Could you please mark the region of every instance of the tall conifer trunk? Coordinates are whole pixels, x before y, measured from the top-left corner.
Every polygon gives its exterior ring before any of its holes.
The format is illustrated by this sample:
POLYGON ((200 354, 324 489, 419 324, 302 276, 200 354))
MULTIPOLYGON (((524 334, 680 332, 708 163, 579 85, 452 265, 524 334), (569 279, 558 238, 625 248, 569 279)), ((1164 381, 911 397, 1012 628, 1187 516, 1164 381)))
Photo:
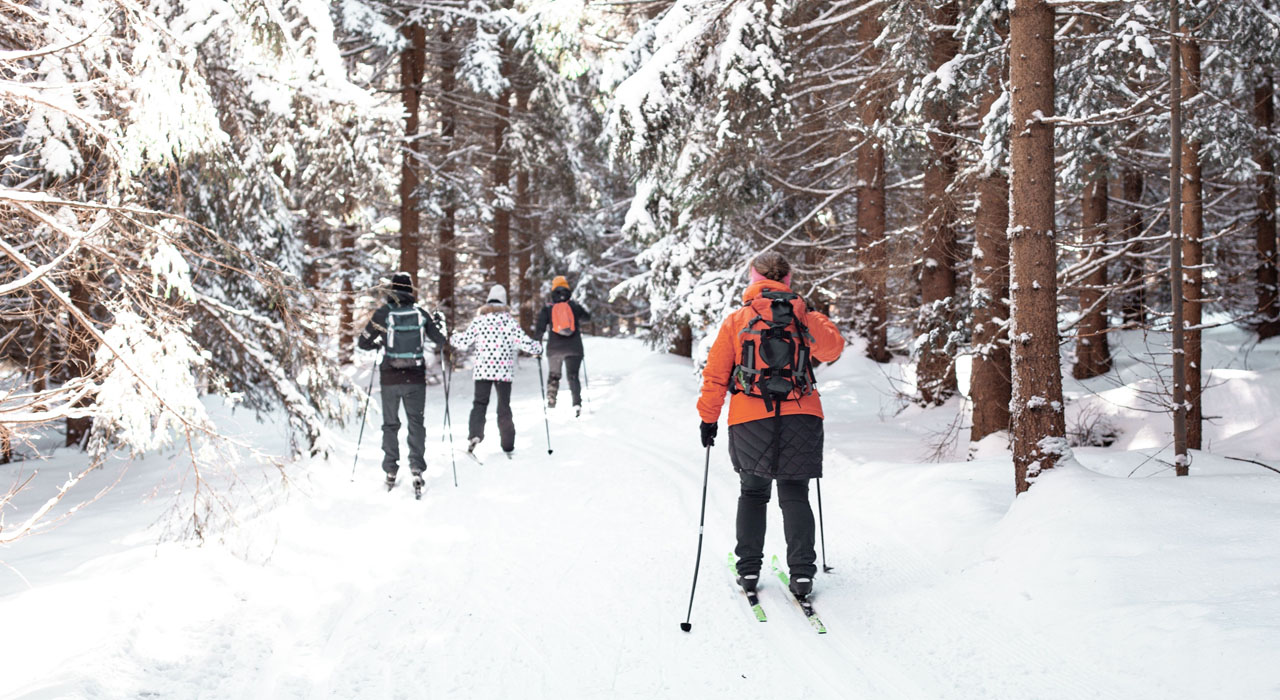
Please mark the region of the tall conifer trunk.
MULTIPOLYGON (((1008 236, 1009 210, 1009 180, 1004 172, 994 169, 979 178, 973 268, 972 344, 975 349, 971 376, 970 397, 974 405, 970 441, 977 442, 990 434, 1010 428, 1011 370, 1006 321, 1009 317, 1009 245, 1008 236)), ((983 95, 980 111, 984 118, 988 116, 1001 92, 1002 69, 995 69, 990 89, 983 95)))
MULTIPOLYGON (((886 208, 885 203, 885 155, 883 146, 872 134, 872 129, 882 115, 882 86, 874 80, 867 85, 867 97, 861 101, 860 114, 864 137, 856 152, 857 202, 856 217, 858 253, 861 264, 858 294, 863 311, 867 314, 865 332, 868 341, 867 356, 877 362, 887 362, 891 359, 887 340, 888 318, 885 259, 886 208)), ((869 13, 859 22, 858 41, 866 50, 865 65, 873 67, 880 63, 882 52, 873 45, 881 30, 879 21, 874 14, 869 13)))
POLYGON ((1259 324, 1258 329, 1259 339, 1266 339, 1280 335, 1280 277, 1277 268, 1276 186, 1276 164, 1268 143, 1274 127, 1274 79, 1270 73, 1265 73, 1258 80, 1254 93, 1254 111, 1256 126, 1266 136, 1256 144, 1254 159, 1259 165, 1257 180, 1258 195, 1256 204, 1258 212, 1255 226, 1258 263, 1257 286, 1259 324))
MULTIPOLYGON (((76 379, 86 376, 92 368, 92 343, 90 333, 73 316, 68 318, 67 328, 71 331, 66 346, 67 356, 67 380, 76 379)), ((83 446, 92 428, 92 418, 88 417, 66 418, 65 446, 83 446)), ((83 277, 76 277, 69 286, 68 295, 72 303, 81 313, 82 318, 91 318, 90 286, 83 277)), ((75 404, 75 408, 86 408, 92 404, 92 399, 84 398, 75 404)))
MULTIPOLYGON (((954 127, 952 110, 943 104, 931 107, 929 141, 932 156, 924 171, 923 252, 919 273, 922 315, 915 332, 924 338, 919 348, 918 383, 921 400, 928 404, 940 404, 956 392, 953 350, 949 348, 954 321, 956 281, 955 258, 956 243, 954 202, 947 190, 954 180, 956 172, 955 138, 950 134, 954 127)), ((933 20, 937 27, 932 36, 933 48, 931 68, 937 69, 955 57, 960 45, 954 36, 959 9, 955 2, 948 2, 937 10, 933 20)))
POLYGON ((399 269, 411 275, 416 286, 419 267, 419 234, 420 218, 416 196, 416 191, 419 185, 417 155, 419 148, 419 116, 425 60, 425 28, 415 22, 402 28, 402 34, 408 43, 400 55, 402 105, 405 111, 405 123, 400 190, 400 254, 399 269))
MULTIPOLYGON (((1200 326, 1203 318, 1203 221, 1202 180, 1200 160, 1200 140, 1190 139, 1183 142, 1182 157, 1184 170, 1181 189, 1183 232, 1182 248, 1183 252, 1182 296, 1184 309, 1185 339, 1184 369, 1187 407, 1187 449, 1200 449, 1202 440, 1202 347, 1200 326)), ((1187 104, 1200 93, 1201 67, 1201 54, 1198 41, 1189 38, 1181 48, 1185 73, 1182 85, 1182 100, 1187 104)))
MULTIPOLYGON (((531 279, 532 251, 536 237, 537 223, 533 209, 529 165, 526 160, 516 176, 517 258, 518 311, 520 326, 527 332, 532 332, 533 326, 534 295, 537 289, 536 281, 531 279)), ((521 82, 516 87, 516 99, 517 119, 527 118, 533 85, 528 76, 520 72, 521 82)))
POLYGON ((1144 188, 1143 172, 1135 168, 1125 169, 1122 181, 1122 197, 1127 204, 1128 212, 1121 237, 1127 243, 1123 264, 1125 283, 1129 288, 1123 298, 1121 309, 1122 318, 1126 327, 1141 327, 1146 322, 1146 296, 1145 263, 1140 256, 1146 248, 1142 243, 1134 240, 1142 234, 1142 219, 1141 204, 1144 188))
POLYGON ((1058 347, 1056 261, 1054 221, 1055 185, 1053 126, 1036 118, 1054 114, 1054 10, 1046 0, 1018 0, 1010 14, 1010 84, 1012 96, 1010 230, 1011 278, 1011 341, 1013 378, 1011 416, 1016 492, 1025 492, 1038 474, 1054 466, 1066 448, 1060 363, 1058 347))
POLYGON ((506 288, 510 297, 511 288, 510 279, 511 235, 510 229, 512 209, 510 188, 511 158, 505 143, 505 135, 510 123, 512 91, 510 87, 510 78, 513 74, 510 41, 504 38, 501 42, 502 66, 501 71, 508 85, 495 100, 494 107, 495 116, 492 135, 493 158, 492 163, 492 191, 493 215, 492 246, 494 253, 487 266, 490 278, 506 288))
POLYGON ((1170 0, 1169 34, 1170 38, 1170 152, 1170 174, 1169 179, 1170 271, 1172 371, 1172 406, 1175 470, 1177 476, 1189 475, 1187 448, 1185 363, 1179 360, 1184 354, 1183 252, 1182 191, 1180 184, 1183 180, 1182 158, 1183 154, 1182 133, 1182 75, 1180 41, 1181 26, 1178 0, 1170 0))
MULTIPOLYGON (((1111 358, 1107 333, 1108 326, 1107 305, 1102 300, 1107 282, 1107 269, 1104 263, 1096 265, 1082 280, 1078 295, 1081 319, 1077 327, 1076 361, 1073 367, 1073 376, 1077 379, 1085 379, 1103 375, 1111 369, 1111 358)), ((1100 156, 1091 160, 1082 199, 1082 225, 1083 263, 1087 265, 1105 257, 1106 251, 1103 246, 1107 243, 1108 195, 1109 183, 1104 162, 1100 156)))
POLYGON ((450 334, 456 322, 456 289, 457 255, 455 240, 457 203, 454 184, 448 180, 456 173, 453 164, 457 118, 457 108, 455 102, 456 72, 459 56, 450 25, 442 22, 440 39, 442 48, 440 71, 439 123, 441 175, 445 180, 446 194, 442 207, 442 214, 437 224, 438 242, 437 255, 439 266, 439 274, 437 282, 437 297, 445 316, 450 334))

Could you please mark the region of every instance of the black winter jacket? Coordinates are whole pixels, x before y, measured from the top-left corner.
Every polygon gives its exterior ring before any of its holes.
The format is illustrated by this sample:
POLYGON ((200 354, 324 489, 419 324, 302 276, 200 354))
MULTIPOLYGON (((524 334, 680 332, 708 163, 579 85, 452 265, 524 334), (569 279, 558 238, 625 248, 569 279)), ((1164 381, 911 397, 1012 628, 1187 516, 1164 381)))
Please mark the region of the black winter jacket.
POLYGON ((582 324, 591 320, 591 313, 575 301, 570 299, 571 291, 562 286, 552 291, 552 302, 544 306, 536 320, 533 337, 540 341, 545 333, 548 335, 547 356, 584 356, 582 336, 582 324), (575 330, 570 336, 560 335, 550 328, 553 304, 566 301, 569 303, 575 318, 575 330))
MULTIPOLYGON (((413 306, 417 300, 411 295, 403 292, 396 292, 387 296, 387 302, 378 308, 357 341, 358 347, 363 350, 374 350, 383 347, 386 341, 387 317, 392 308, 401 309, 413 306)), ((384 356, 380 366, 380 383, 384 385, 425 384, 425 366, 402 368, 391 367, 384 356)), ((423 324, 423 329, 426 336, 439 347, 445 347, 447 340, 437 327, 429 313, 418 308, 423 324)))

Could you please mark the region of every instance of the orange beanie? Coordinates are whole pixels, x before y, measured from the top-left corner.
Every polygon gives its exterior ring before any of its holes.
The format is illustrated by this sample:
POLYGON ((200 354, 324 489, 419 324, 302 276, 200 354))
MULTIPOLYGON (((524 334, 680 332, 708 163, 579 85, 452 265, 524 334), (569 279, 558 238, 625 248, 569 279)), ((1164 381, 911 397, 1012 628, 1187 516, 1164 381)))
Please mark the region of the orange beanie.
POLYGON ((560 287, 563 287, 567 289, 570 288, 570 284, 564 276, 556 276, 552 283, 552 288, 553 290, 560 287))

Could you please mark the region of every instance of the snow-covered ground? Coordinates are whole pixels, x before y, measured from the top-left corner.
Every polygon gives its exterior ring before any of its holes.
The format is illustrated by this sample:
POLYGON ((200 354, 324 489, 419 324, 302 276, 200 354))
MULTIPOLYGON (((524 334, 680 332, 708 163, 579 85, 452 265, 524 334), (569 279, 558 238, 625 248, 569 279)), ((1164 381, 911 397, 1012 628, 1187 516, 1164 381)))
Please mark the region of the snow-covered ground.
MULTIPOLYGON (((822 485, 829 575, 818 575, 815 601, 831 632, 816 636, 771 579, 761 589, 769 623, 755 623, 729 579, 724 557, 732 549, 736 483, 722 442, 712 453, 706 536, 691 633, 682 633, 695 551, 703 469, 693 405, 698 379, 689 361, 652 353, 636 340, 589 340, 590 411, 575 421, 566 406, 552 412, 553 455, 546 454, 535 364, 525 363, 516 382, 517 459, 505 460, 492 439, 481 446, 482 466, 458 457, 458 488, 453 487, 437 387, 429 393, 429 489, 420 503, 403 484, 389 495, 380 486, 377 415, 365 435, 357 479, 349 481, 357 427, 341 430, 332 459, 292 465, 289 486, 274 496, 242 487, 238 526, 201 546, 157 541, 181 478, 181 460, 161 455, 95 472, 86 493, 119 479, 114 489, 52 531, 0 548, 0 696, 7 698, 1118 698, 1280 698, 1280 475, 1255 464, 1198 454, 1189 479, 1168 478, 1168 418, 1136 409, 1151 372, 1138 361, 1142 337, 1124 335, 1117 375, 1068 385, 1070 424, 1103 416, 1121 432, 1112 448, 1084 448, 1014 504, 1011 460, 985 442, 967 462, 964 439, 940 448, 946 462, 926 461, 947 434, 960 402, 938 409, 904 408, 891 391, 905 367, 878 367, 854 353, 818 373, 828 414, 828 475, 822 485)), ((1205 348, 1213 379, 1206 399, 1207 445, 1220 454, 1280 465, 1280 342, 1247 349, 1247 334, 1228 328, 1211 334, 1205 348)), ((221 410, 218 419, 271 450, 286 445, 278 426, 221 410)), ((55 451, 25 499, 39 499, 77 463, 77 454, 55 451)), ((471 391, 461 372, 452 407, 459 446, 471 391)), ((783 553, 779 512, 772 507, 769 552, 783 553)), ((27 464, 0 467, 0 477, 9 479, 27 464)))

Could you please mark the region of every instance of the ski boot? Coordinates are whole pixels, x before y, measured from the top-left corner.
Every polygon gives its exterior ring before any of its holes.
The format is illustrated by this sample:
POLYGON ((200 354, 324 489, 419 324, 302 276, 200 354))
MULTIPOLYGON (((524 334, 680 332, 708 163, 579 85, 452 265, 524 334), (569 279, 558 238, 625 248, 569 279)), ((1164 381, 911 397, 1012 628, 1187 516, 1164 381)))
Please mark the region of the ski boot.
POLYGON ((474 451, 477 445, 481 442, 482 438, 477 437, 473 437, 469 439, 467 450, 468 453, 474 455, 474 451))
POLYGON ((514 451, 504 451, 505 456, 510 460, 514 460, 514 451))
POLYGON ((396 486, 397 480, 395 475, 390 473, 385 473, 385 486, 387 491, 390 491, 396 486))
POLYGON ((574 406, 575 412, 575 418, 579 418, 582 412, 582 408, 581 404, 577 404, 574 406))
POLYGON ((737 582, 745 592, 751 594, 756 592, 759 579, 758 574, 747 574, 738 577, 737 582))
POLYGON ((412 481, 415 499, 421 500, 423 488, 425 484, 425 479, 421 473, 415 473, 412 481))
POLYGON ((813 580, 809 577, 795 577, 791 579, 789 586, 791 592, 798 600, 804 600, 808 595, 812 593, 813 585, 813 580))

